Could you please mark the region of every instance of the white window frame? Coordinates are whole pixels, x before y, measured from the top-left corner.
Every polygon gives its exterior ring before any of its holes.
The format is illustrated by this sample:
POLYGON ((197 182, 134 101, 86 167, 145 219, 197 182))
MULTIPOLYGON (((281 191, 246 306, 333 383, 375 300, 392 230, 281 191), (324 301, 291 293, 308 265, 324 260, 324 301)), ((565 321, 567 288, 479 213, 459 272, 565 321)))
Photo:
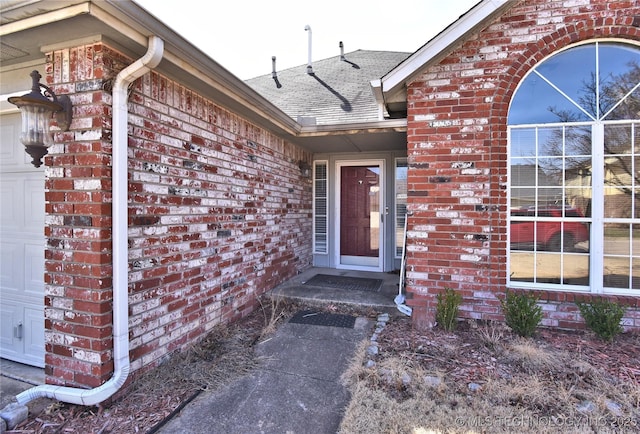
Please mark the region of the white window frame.
MULTIPOLYGON (((605 218, 605 186, 606 182, 604 140, 605 142, 605 127, 612 125, 632 125, 632 128, 640 129, 640 119, 604 120, 609 113, 598 112, 593 115, 585 111, 569 97, 556 88, 561 93, 578 108, 588 115, 590 121, 508 125, 507 130, 507 177, 508 181, 507 202, 511 208, 512 177, 511 170, 512 132, 517 129, 531 129, 587 125, 591 127, 591 212, 589 230, 589 285, 572 285, 561 283, 543 283, 511 280, 511 223, 521 219, 512 217, 510 211, 507 212, 507 271, 506 278, 508 287, 594 294, 621 295, 640 296, 640 289, 604 287, 604 261, 605 225, 609 223, 638 224, 638 220, 632 213, 631 218, 605 218)), ((611 42, 638 47, 638 43, 631 41, 610 40, 596 41, 591 40, 577 44, 562 50, 564 51, 580 45, 596 45, 596 82, 599 82, 598 59, 600 52, 597 45, 601 42, 611 42)), ((530 73, 535 74, 555 88, 554 84, 541 75, 536 67, 530 73)), ((630 247, 629 261, 632 266, 635 251, 630 247)), ((536 261, 533 262, 533 275, 537 277, 536 261)), ((560 277, 564 276, 563 264, 561 262, 560 277)), ((536 180, 535 186, 537 198, 539 185, 536 180)), ((632 166, 632 172, 636 173, 640 169, 632 166)), ((567 185, 565 179, 562 184, 563 192, 567 185)), ((632 143, 633 149, 637 149, 638 144, 632 143)), ((534 221, 544 221, 537 216, 534 221)), ((556 220, 567 221, 565 217, 556 220)), ((630 274, 634 271, 630 265, 630 274)), ((595 107, 599 111, 599 104, 595 107)), ((630 243, 634 242, 632 237, 630 243)))
MULTIPOLYGON (((399 246, 397 242, 397 238, 395 234, 398 229, 397 223, 400 217, 398 208, 397 193, 397 183, 398 177, 397 175, 398 171, 399 163, 404 163, 408 169, 408 158, 406 157, 395 158, 394 165, 394 219, 393 223, 394 237, 394 259, 401 259, 402 253, 402 246, 399 246)), ((406 219, 406 209, 408 197, 405 200, 405 214, 404 218, 406 219)), ((401 225, 402 230, 404 230, 404 225, 401 225)), ((408 185, 407 187, 407 194, 408 192, 408 185)))
MULTIPOLYGON (((549 283, 542 283, 525 281, 511 280, 511 226, 512 222, 522 220, 517 217, 512 217, 511 212, 507 212, 507 286, 511 288, 522 288, 569 292, 590 292, 591 283, 587 286, 549 283)), ((575 123, 557 123, 516 125, 508 126, 508 139, 507 174, 509 181, 509 187, 507 190, 507 202, 510 210, 511 198, 511 181, 512 177, 511 170, 511 138, 513 130, 525 129, 536 130, 536 142, 538 141, 537 130, 557 127, 578 126, 591 126, 592 146, 593 150, 597 145, 594 139, 594 129, 593 122, 577 122, 575 123)), ((596 175, 592 174, 592 184, 591 188, 592 200, 592 210, 591 223, 594 221, 595 214, 599 211, 602 215, 602 208, 601 203, 604 199, 602 195, 596 198, 595 185, 597 182, 596 175)), ((590 283, 594 277, 593 271, 594 267, 598 264, 594 264, 594 250, 595 244, 594 237, 594 223, 590 225, 590 240, 589 275, 590 283)), ((560 261, 560 276, 564 276, 564 272, 563 255, 559 255, 560 261)), ((557 217, 555 218, 546 218, 544 221, 548 220, 561 222, 566 221, 566 217, 557 217)), ((533 272, 534 276, 538 275, 536 267, 537 263, 534 261, 534 268, 533 272)), ((537 196, 537 191, 540 187, 537 180, 534 188, 537 196)), ((591 158, 592 165, 596 163, 593 152, 591 158)), ((535 221, 543 221, 543 219, 536 218, 535 221)), ((563 190, 565 185, 563 182, 563 190)))
POLYGON ((316 160, 313 163, 313 211, 312 215, 313 227, 313 254, 322 255, 329 255, 329 207, 329 162, 326 160, 316 160), (322 197, 318 196, 317 185, 317 181, 324 181, 324 189, 325 195, 322 197), (318 214, 318 210, 317 203, 318 199, 324 199, 325 203, 325 209, 323 214, 318 214), (319 180, 317 177, 317 170, 318 166, 325 166, 325 178, 319 180), (325 224, 320 226, 317 223, 317 217, 324 216, 325 224), (318 238, 323 234, 325 239, 324 243, 318 242, 318 238))
MULTIPOLYGON (((589 286, 542 283, 511 280, 511 266, 510 229, 512 222, 519 220, 512 218, 510 211, 507 214, 507 286, 513 288, 524 288, 554 291, 617 295, 640 295, 640 290, 632 289, 603 287, 604 271, 604 228, 606 223, 617 223, 636 224, 634 217, 627 219, 608 219, 604 218, 605 179, 604 128, 609 125, 624 125, 633 124, 635 129, 640 129, 640 120, 618 120, 614 121, 602 121, 548 124, 533 124, 508 126, 508 152, 507 161, 511 162, 511 135, 513 130, 585 125, 591 125, 592 148, 591 161, 592 172, 591 199, 591 216, 589 248, 589 286)), ((511 181, 507 193, 507 203, 511 205, 511 181)), ((510 162, 507 166, 508 179, 511 180, 511 165, 510 162)), ((558 217, 558 221, 567 221, 566 220, 558 217)), ((562 264, 560 275, 563 276, 562 264)), ((537 275, 535 268, 534 262, 534 275, 537 275)))

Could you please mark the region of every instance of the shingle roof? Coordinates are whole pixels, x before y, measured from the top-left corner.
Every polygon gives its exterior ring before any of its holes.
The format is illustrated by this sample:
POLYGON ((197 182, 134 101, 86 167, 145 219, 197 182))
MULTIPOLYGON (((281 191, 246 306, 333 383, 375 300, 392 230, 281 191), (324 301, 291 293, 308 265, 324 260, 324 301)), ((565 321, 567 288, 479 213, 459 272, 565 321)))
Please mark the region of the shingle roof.
POLYGON ((307 64, 277 72, 277 79, 281 86, 280 88, 270 74, 246 80, 247 84, 295 120, 307 125, 309 121, 300 118, 315 118, 316 125, 330 125, 350 123, 378 121, 378 107, 370 86, 370 81, 380 78, 408 57, 411 53, 379 51, 358 50, 344 55, 344 60, 339 56, 313 62, 313 75, 307 74, 307 64))

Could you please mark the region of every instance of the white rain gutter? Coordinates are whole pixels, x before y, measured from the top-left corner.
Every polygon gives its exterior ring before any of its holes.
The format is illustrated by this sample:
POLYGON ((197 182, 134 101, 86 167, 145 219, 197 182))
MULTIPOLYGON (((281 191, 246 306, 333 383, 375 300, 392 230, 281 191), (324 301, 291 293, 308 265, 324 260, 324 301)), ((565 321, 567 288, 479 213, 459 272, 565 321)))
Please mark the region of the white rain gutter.
POLYGON ((24 405, 32 400, 42 397, 50 398, 69 403, 83 405, 95 405, 107 399, 120 389, 127 379, 130 368, 129 352, 128 301, 128 223, 127 219, 128 205, 128 136, 127 132, 128 114, 128 85, 157 66, 162 59, 164 48, 164 41, 156 36, 150 36, 146 54, 123 70, 117 75, 112 92, 112 110, 113 152, 112 157, 113 201, 112 208, 113 230, 113 347, 114 373, 111 379, 95 389, 82 389, 63 386, 43 385, 26 390, 16 396, 18 403, 24 405))

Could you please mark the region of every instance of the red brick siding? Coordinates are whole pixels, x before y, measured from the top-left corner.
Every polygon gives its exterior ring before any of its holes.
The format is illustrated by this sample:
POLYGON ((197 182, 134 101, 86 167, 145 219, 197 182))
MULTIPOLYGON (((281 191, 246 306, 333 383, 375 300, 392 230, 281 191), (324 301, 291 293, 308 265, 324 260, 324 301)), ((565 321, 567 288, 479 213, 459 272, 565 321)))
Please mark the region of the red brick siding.
MULTIPOLYGON (((615 2, 600 0, 562 1, 529 0, 518 3, 498 19, 456 48, 437 64, 428 67, 408 88, 408 210, 412 214, 408 221, 408 292, 413 296, 408 302, 414 309, 414 321, 419 328, 434 325, 435 295, 446 287, 454 288, 463 295, 462 317, 488 320, 503 319, 497 296, 506 290, 507 230, 507 131, 506 122, 510 100, 518 84, 536 63, 559 49, 580 41, 601 38, 640 40, 640 6, 633 1, 615 2)), ((572 294, 560 292, 543 292, 546 308, 545 324, 570 328, 580 328, 584 325, 576 313, 572 294)), ((626 327, 640 329, 637 310, 631 309, 624 320, 626 327)), ((640 305, 639 298, 627 298, 628 302, 637 309, 640 305)))
MULTIPOLYGON (((161 357, 198 339, 217 324, 230 322, 249 313, 256 305, 256 297, 311 265, 311 182, 301 177, 298 161, 311 161, 311 155, 165 77, 153 71, 135 82, 129 103, 129 315, 132 371, 156 365, 161 357)), ((48 383, 95 387, 112 376, 111 153, 111 79, 132 60, 101 43, 50 53, 47 59, 47 80, 58 93, 69 93, 74 105, 74 117, 70 132, 59 133, 47 158, 46 203, 46 371, 48 383)))

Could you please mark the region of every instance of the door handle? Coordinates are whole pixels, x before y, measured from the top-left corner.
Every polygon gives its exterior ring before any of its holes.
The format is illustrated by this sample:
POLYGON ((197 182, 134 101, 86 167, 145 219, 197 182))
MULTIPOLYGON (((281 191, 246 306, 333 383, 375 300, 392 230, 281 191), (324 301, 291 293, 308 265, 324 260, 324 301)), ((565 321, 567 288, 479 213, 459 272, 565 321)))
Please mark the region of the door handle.
POLYGON ((382 224, 383 222, 384 224, 384 216, 389 214, 389 207, 387 206, 385 206, 385 212, 380 214, 382 224))
POLYGON ((19 322, 17 326, 14 327, 14 337, 21 340, 22 338, 22 330, 23 326, 22 322, 19 322))

